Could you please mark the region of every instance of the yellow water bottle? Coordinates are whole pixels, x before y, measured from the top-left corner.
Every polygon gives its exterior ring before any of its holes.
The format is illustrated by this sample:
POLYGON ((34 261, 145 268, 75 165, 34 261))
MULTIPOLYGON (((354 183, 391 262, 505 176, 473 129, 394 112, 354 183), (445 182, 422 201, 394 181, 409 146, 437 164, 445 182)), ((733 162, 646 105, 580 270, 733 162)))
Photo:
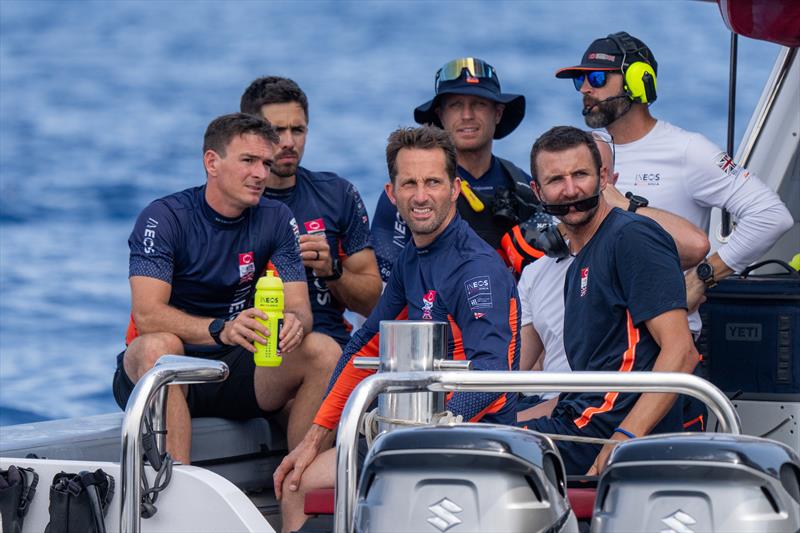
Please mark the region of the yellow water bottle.
POLYGON ((256 366, 276 367, 281 365, 282 357, 278 349, 279 335, 283 322, 284 297, 282 280, 276 276, 274 271, 268 270, 265 276, 260 277, 256 285, 255 300, 254 306, 267 314, 268 320, 256 319, 268 328, 271 335, 264 340, 264 344, 255 342, 256 351, 254 355, 254 359, 256 366))

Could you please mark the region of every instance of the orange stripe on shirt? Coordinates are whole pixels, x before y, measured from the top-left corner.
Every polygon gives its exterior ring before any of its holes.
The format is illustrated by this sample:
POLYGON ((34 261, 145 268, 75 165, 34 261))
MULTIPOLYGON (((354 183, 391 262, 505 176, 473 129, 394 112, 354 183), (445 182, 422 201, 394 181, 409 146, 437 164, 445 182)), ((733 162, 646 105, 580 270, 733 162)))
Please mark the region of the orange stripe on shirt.
MULTIPOLYGON (((331 430, 335 429, 341 417, 342 412, 347 400, 354 389, 363 379, 376 372, 372 370, 356 369, 353 364, 353 358, 358 357, 379 357, 379 336, 377 332, 367 343, 351 356, 332 388, 320 407, 314 419, 314 423, 331 430)), ((394 320, 406 320, 408 316, 408 310, 405 306, 394 320)))
POLYGON ((511 339, 508 350, 508 370, 513 370, 513 361, 516 348, 518 331, 518 318, 517 299, 511 297, 509 311, 509 327, 511 331, 511 339))
POLYGON ((487 414, 494 413, 499 411, 506 405, 507 401, 507 394, 503 394, 483 410, 468 421, 473 422, 477 422, 481 420, 483 416, 487 414))
MULTIPOLYGON (((640 334, 638 329, 634 327, 630 313, 627 310, 627 324, 628 346, 622 357, 622 361, 619 370, 621 372, 629 372, 633 369, 635 360, 636 347, 640 339, 640 334)), ((585 427, 594 415, 610 411, 614 406, 614 404, 619 394, 618 392, 608 392, 604 397, 604 403, 599 407, 587 407, 580 416, 574 420, 575 425, 579 428, 585 427)))
MULTIPOLYGON (((454 320, 452 316, 448 314, 447 316, 453 337, 454 346, 453 353, 453 360, 466 360, 466 355, 463 349, 463 343, 462 334, 460 329, 454 320)), ((448 392, 445 397, 445 403, 449 402, 454 392, 448 392)))

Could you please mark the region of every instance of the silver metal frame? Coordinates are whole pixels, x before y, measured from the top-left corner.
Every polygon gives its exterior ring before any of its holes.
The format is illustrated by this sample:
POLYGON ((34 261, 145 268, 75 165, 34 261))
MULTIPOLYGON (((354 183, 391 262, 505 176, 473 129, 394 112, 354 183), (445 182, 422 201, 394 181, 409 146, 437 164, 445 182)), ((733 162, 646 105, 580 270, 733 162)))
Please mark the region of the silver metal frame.
POLYGON ((794 57, 798 52, 797 48, 782 47, 779 54, 776 64, 780 64, 777 74, 770 80, 771 84, 768 90, 768 94, 764 106, 759 109, 755 124, 747 137, 742 142, 737 153, 737 159, 740 165, 745 167, 749 164, 752 152, 760 137, 764 125, 773 108, 774 103, 780 90, 784 83, 791 67, 794 57))
POLYGON ((703 401, 720 422, 721 431, 733 434, 741 434, 741 424, 731 401, 715 385, 695 376, 681 373, 643 372, 571 372, 567 373, 482 371, 478 372, 424 372, 380 373, 367 377, 352 392, 343 410, 337 438, 334 532, 341 533, 352 532, 355 507, 358 429, 365 415, 365 410, 381 392, 413 392, 426 389, 433 392, 467 391, 472 392, 582 392, 605 392, 610 390, 622 392, 664 392, 685 394, 703 401))
POLYGON ((227 365, 221 361, 174 355, 164 355, 158 361, 156 365, 143 376, 136 385, 128 401, 122 425, 121 456, 120 465, 121 490, 120 527, 121 533, 139 533, 141 529, 140 503, 141 499, 142 433, 145 414, 149 410, 153 415, 154 430, 164 429, 165 416, 166 386, 170 384, 185 384, 217 382, 227 379, 229 372, 227 365))

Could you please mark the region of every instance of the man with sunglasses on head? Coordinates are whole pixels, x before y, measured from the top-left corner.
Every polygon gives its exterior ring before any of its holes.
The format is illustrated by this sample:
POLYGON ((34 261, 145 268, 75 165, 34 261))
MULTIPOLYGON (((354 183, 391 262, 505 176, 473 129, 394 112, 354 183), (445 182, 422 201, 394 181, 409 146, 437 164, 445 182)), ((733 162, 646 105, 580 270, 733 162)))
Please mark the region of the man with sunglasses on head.
POLYGON ((729 155, 700 134, 686 131, 651 115, 649 106, 656 100, 657 63, 650 49, 640 40, 623 31, 592 41, 579 65, 561 69, 555 74, 559 78, 572 78, 576 89, 583 95, 583 117, 590 128, 606 128, 616 141, 616 167, 619 174, 618 187, 628 195, 631 211, 648 204, 680 215, 708 233, 711 207, 725 208, 737 219, 737 225, 728 242, 685 275, 691 328, 696 335, 700 330, 700 319, 695 309, 704 301, 705 290, 724 278, 759 259, 793 223, 791 216, 779 197, 754 175, 735 163, 729 155))
MULTIPOLYGON (((541 256, 542 252, 529 246, 520 235, 518 225, 534 214, 536 201, 529 189, 530 176, 512 163, 493 154, 493 140, 504 138, 520 124, 525 114, 525 99, 523 95, 502 93, 496 70, 486 62, 476 58, 469 57, 451 60, 437 72, 435 80, 435 97, 414 109, 414 120, 420 124, 432 124, 448 131, 453 138, 457 152, 457 173, 461 180, 461 195, 458 201, 458 212, 474 231, 499 253, 506 263, 519 274, 523 266, 541 256)), ((387 281, 393 263, 411 237, 407 226, 384 192, 379 200, 371 227, 382 280, 387 281)))
MULTIPOLYGON (((686 322, 686 299, 680 260, 673 240, 661 226, 652 220, 613 206, 607 198, 609 167, 603 164, 595 139, 587 132, 569 126, 559 126, 547 131, 534 143, 531 153, 531 169, 534 176, 534 189, 545 211, 559 218, 574 258, 565 275, 564 298, 563 342, 569 365, 574 370, 613 371, 666 371, 691 372, 699 359, 686 322)), ((529 429, 547 433, 620 439, 660 432, 681 431, 681 405, 675 403, 675 395, 610 393, 562 393, 551 415, 520 424, 529 429)), ((591 468, 601 450, 599 445, 558 440, 558 446, 569 474, 582 474, 591 468)))

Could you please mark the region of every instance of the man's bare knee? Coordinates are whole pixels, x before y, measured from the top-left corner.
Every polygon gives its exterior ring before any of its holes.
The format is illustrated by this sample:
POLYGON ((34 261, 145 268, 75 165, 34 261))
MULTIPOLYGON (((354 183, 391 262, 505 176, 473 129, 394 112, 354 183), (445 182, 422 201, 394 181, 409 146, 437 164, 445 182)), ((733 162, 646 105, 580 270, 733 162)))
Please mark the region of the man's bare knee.
POLYGON ((326 371, 330 374, 338 363, 342 350, 338 343, 328 336, 320 333, 312 332, 305 337, 303 344, 303 348, 309 365, 313 367, 314 372, 317 373, 321 370, 326 371))
POLYGON ((131 343, 126 351, 123 361, 125 370, 133 382, 138 381, 144 373, 153 367, 160 357, 166 354, 176 354, 180 355, 184 353, 183 343, 176 335, 169 333, 153 333, 139 336, 131 343))

